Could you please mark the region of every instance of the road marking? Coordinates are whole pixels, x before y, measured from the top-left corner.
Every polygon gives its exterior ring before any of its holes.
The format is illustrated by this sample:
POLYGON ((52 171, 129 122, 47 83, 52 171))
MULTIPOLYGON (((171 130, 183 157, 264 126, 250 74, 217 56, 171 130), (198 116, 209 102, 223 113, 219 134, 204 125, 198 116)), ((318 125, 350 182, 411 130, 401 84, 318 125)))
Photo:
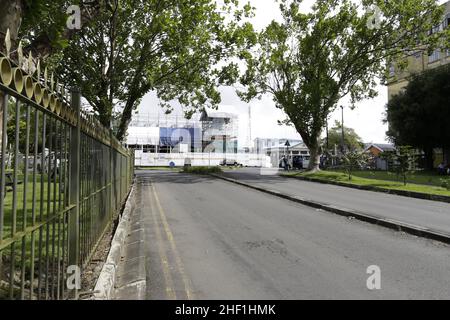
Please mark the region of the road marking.
MULTIPOLYGON (((176 294, 174 288, 173 281, 170 272, 168 260, 163 247, 162 244, 163 239, 161 233, 159 229, 157 216, 155 211, 156 211, 152 201, 150 201, 150 205, 153 219, 153 223, 156 235, 157 236, 158 250, 162 265, 163 272, 166 285, 166 292, 168 299, 176 300, 176 294)), ((154 192, 153 193, 155 196, 154 192)))
POLYGON ((194 299, 194 295, 191 288, 189 279, 186 275, 184 267, 182 262, 172 233, 169 225, 166 218, 166 215, 162 207, 158 197, 156 189, 152 181, 151 185, 156 202, 165 231, 173 252, 177 266, 179 272, 183 281, 188 301, 194 299))

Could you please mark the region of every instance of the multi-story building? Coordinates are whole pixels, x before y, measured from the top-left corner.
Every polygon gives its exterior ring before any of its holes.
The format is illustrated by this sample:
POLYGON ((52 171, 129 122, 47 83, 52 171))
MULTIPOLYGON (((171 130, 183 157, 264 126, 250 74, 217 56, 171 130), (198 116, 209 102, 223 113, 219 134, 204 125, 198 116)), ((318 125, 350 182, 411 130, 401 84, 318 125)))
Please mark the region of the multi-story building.
MULTIPOLYGON (((401 68, 394 63, 390 64, 388 83, 388 98, 390 99, 394 95, 398 94, 402 89, 406 87, 410 78, 415 74, 419 74, 427 70, 441 66, 450 62, 450 48, 438 48, 431 53, 421 50, 412 53, 407 59, 408 64, 406 69, 401 68)), ((444 8, 444 16, 441 24, 429 31, 430 35, 449 27, 450 23, 450 1, 449 1, 442 5, 444 8)))
MULTIPOLYGON (((430 53, 424 50, 418 50, 406 58, 408 63, 406 68, 401 68, 394 63, 390 64, 388 83, 387 81, 388 91, 388 99, 401 92, 407 85, 412 76, 443 65, 450 63, 450 48, 438 48, 430 53)), ((444 15, 441 23, 430 30, 429 35, 439 32, 446 28, 450 28, 450 0, 442 5, 444 9, 444 15)), ((450 160, 450 154, 445 155, 447 152, 441 149, 435 149, 435 154, 434 165, 436 166, 443 161, 448 163, 450 160)))
POLYGON ((234 114, 221 112, 209 112, 203 111, 199 120, 201 122, 202 132, 203 150, 204 152, 237 153, 238 145, 238 116, 234 114))
POLYGON ((176 115, 162 115, 140 114, 134 116, 131 122, 128 130, 127 143, 128 147, 137 150, 141 150, 145 153, 185 153, 196 152, 237 153, 237 147, 238 118, 235 114, 212 112, 204 112, 200 115, 195 116, 191 119, 186 119, 182 116, 176 115))
POLYGON ((193 166, 208 165, 218 165, 222 163, 233 163, 251 166, 270 166, 270 160, 267 156, 238 152, 238 116, 234 114, 210 111, 195 115, 190 119, 186 119, 180 115, 166 115, 138 114, 133 117, 128 130, 127 146, 135 151, 135 166, 181 166, 189 161, 193 166))

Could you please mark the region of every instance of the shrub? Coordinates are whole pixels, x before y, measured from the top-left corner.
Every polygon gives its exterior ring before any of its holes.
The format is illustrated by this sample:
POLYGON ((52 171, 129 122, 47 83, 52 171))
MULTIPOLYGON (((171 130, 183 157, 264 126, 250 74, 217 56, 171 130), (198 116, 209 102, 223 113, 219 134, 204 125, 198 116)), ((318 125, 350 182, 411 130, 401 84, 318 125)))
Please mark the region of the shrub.
POLYGON ((182 172, 186 173, 199 174, 222 173, 222 169, 219 167, 213 166, 215 167, 201 166, 199 167, 184 167, 182 172))
POLYGON ((441 182, 441 187, 446 189, 449 190, 450 190, 450 179, 441 179, 442 183, 441 182))
POLYGON ((344 164, 345 169, 348 175, 348 180, 352 180, 352 175, 354 170, 360 168, 362 168, 366 166, 368 162, 368 156, 366 153, 357 151, 350 151, 346 153, 345 153, 342 159, 344 164))

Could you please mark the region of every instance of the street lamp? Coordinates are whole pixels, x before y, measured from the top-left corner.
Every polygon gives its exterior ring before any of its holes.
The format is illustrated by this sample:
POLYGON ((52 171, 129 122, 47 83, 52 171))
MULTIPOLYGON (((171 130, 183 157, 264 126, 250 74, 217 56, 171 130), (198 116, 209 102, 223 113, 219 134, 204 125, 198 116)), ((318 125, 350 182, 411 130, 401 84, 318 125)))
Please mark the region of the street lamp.
POLYGON ((342 154, 344 154, 345 142, 344 125, 344 106, 341 105, 340 107, 342 112, 341 133, 341 150, 342 154))

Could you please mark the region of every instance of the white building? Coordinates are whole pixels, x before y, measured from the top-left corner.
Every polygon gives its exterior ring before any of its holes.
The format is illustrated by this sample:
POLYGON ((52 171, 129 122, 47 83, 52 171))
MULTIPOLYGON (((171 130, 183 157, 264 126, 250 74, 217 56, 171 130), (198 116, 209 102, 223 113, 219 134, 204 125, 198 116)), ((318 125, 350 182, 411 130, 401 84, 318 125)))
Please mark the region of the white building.
POLYGON ((308 148, 302 141, 282 139, 276 144, 264 148, 265 153, 270 159, 272 167, 278 167, 282 166, 282 161, 283 157, 286 157, 290 166, 294 168, 301 169, 307 168, 309 163, 310 157, 310 153, 308 148))
POLYGON ((188 158, 193 166, 218 165, 223 162, 241 164, 247 166, 270 166, 269 158, 264 155, 238 153, 238 117, 234 114, 219 112, 205 112, 186 120, 183 116, 171 115, 160 115, 140 114, 135 116, 129 126, 127 140, 127 146, 135 151, 135 166, 183 166, 188 158))

